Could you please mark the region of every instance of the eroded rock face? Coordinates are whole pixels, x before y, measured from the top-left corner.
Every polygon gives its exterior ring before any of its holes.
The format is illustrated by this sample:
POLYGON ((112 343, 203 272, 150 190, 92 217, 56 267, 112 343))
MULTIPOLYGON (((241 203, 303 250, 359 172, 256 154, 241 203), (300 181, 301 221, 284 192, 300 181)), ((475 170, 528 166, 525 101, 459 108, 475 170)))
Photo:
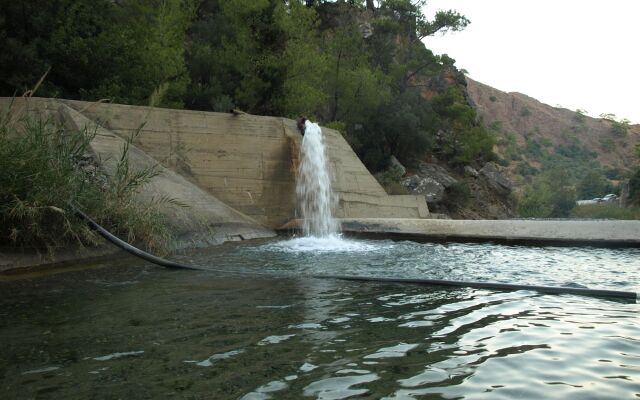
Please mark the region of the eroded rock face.
POLYGON ((511 193, 513 189, 513 185, 511 181, 502 174, 499 170, 496 164, 491 162, 487 162, 480 171, 480 175, 484 178, 488 185, 498 193, 505 196, 511 193))
POLYGON ((436 164, 424 163, 420 163, 418 174, 412 175, 406 178, 401 182, 411 193, 424 195, 427 203, 437 203, 442 201, 445 197, 445 189, 458 182, 444 168, 436 164))

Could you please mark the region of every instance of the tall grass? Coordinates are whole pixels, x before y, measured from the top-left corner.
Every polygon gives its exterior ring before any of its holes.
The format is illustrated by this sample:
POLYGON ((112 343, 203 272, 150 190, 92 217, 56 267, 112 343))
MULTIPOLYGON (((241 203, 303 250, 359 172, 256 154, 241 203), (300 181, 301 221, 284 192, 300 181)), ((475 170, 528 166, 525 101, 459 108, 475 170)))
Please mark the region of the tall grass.
POLYGON ((96 132, 74 131, 62 128, 49 119, 34 117, 10 121, 8 115, 0 118, 0 244, 33 248, 54 253, 56 249, 72 245, 95 245, 100 243, 98 236, 73 214, 68 203, 76 204, 99 223, 124 239, 142 245, 152 251, 163 253, 172 244, 172 236, 158 208, 171 199, 159 199, 145 205, 135 198, 138 191, 159 173, 156 168, 149 168, 135 171, 129 167, 127 154, 131 141, 127 141, 113 177, 108 179, 100 172, 91 156, 90 143, 96 132))

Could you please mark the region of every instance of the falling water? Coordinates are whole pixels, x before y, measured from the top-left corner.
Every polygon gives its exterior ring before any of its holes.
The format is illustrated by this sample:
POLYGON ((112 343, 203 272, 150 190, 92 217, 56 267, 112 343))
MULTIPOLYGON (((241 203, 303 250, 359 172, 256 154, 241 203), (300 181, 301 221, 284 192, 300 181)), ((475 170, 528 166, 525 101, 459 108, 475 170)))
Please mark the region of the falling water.
POLYGON ((296 190, 303 219, 303 232, 305 236, 322 237, 329 237, 336 234, 339 226, 332 216, 332 207, 334 203, 334 196, 331 189, 331 183, 325 146, 321 129, 318 124, 305 121, 305 134, 302 141, 301 160, 297 180, 296 190))

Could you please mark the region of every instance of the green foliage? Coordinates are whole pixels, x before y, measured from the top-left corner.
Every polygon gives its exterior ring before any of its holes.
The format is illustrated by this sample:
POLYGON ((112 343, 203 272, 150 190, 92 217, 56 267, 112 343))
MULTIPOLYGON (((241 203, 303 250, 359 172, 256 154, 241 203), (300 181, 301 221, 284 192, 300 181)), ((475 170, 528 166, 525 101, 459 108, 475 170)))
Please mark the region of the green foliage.
POLYGON ((526 143, 524 151, 525 153, 530 159, 537 160, 544 158, 547 154, 545 149, 541 145, 539 141, 530 137, 526 137, 526 143))
POLYGON ((471 198, 471 191, 467 183, 463 181, 459 181, 446 188, 446 197, 449 205, 454 207, 457 209, 462 208, 468 204, 471 198))
POLYGON ((630 199, 631 203, 640 206, 640 168, 637 168, 630 178, 629 183, 629 189, 630 199))
POLYGON ((587 173, 584 176, 578 183, 576 189, 577 195, 579 199, 590 199, 596 197, 601 197, 612 191, 611 185, 602 172, 596 170, 592 170, 587 173))
POLYGON ((598 204, 580 205, 573 209, 571 213, 571 217, 578 218, 607 219, 634 220, 640 219, 640 207, 633 207, 623 208, 616 204, 610 204, 604 203, 602 204, 598 204))
POLYGON ((607 179, 612 180, 617 180, 622 178, 623 174, 621 170, 617 168, 613 167, 609 167, 611 168, 606 168, 604 174, 607 179))
POLYGON ((299 1, 283 2, 275 0, 206 0, 201 2, 196 19, 190 30, 190 44, 187 54, 187 62, 192 80, 185 101, 188 108, 209 110, 215 107, 222 111, 219 103, 236 106, 248 112, 258 114, 296 116, 302 114, 313 115, 328 98, 323 86, 330 65, 326 55, 320 51, 320 39, 317 34, 318 19, 314 9, 305 6, 299 1))
POLYGON ((406 189, 400 182, 403 175, 402 171, 398 166, 391 165, 383 171, 382 171, 374 175, 376 179, 383 187, 388 194, 393 195, 400 195, 408 193, 406 189))
POLYGON ((432 102, 433 108, 438 115, 439 127, 445 134, 438 138, 438 144, 443 154, 454 164, 467 164, 477 161, 490 161, 496 158, 492 148, 496 142, 495 135, 487 130, 477 123, 477 116, 475 110, 466 102, 460 89, 452 86, 444 93, 435 97, 432 102))
POLYGON ((152 169, 132 171, 126 161, 126 147, 123 156, 117 166, 117 172, 113 181, 106 184, 96 178, 96 169, 85 162, 93 132, 83 131, 69 131, 56 126, 51 121, 26 119, 12 122, 5 120, 0 123, 0 243, 46 249, 52 254, 56 248, 70 244, 90 245, 99 243, 96 234, 87 228, 86 224, 75 217, 69 203, 76 204, 102 225, 130 241, 141 243, 153 251, 165 252, 171 241, 171 236, 157 208, 171 199, 157 199, 151 204, 142 204, 134 199, 136 191, 158 173, 152 169), (80 168, 79 164, 84 161, 86 167, 80 168))
POLYGON ((535 177, 532 183, 526 187, 518 203, 518 208, 519 214, 523 217, 549 218, 554 217, 569 217, 571 210, 575 207, 576 195, 574 190, 570 184, 570 177, 565 171, 558 169, 545 172, 535 177))
POLYGON ((496 96, 493 96, 493 95, 489 97, 489 100, 492 102, 498 101, 497 100, 496 96))
POLYGON ((0 20, 0 46, 3 50, 0 54, 0 94, 8 96, 25 92, 50 66, 51 70, 39 94, 43 96, 93 100, 108 98, 115 102, 135 104, 148 104, 150 96, 155 92, 157 105, 179 106, 188 80, 183 56, 185 33, 193 12, 192 0, 130 0, 118 2, 103 0, 63 0, 52 2, 29 0, 17 2, 0 0, 3 16, 0 20))
POLYGON ((583 109, 576 109, 575 113, 573 117, 574 121, 575 121, 581 125, 585 123, 587 111, 583 109))
POLYGON ((615 148, 615 144, 612 138, 600 138, 599 141, 600 147, 606 152, 611 152, 615 148))
MULTIPOLYGON (((435 55, 420 42, 425 36, 464 29, 470 23, 465 17, 452 10, 438 11, 431 20, 421 12, 425 1, 405 0, 380 0, 374 13, 366 13, 363 2, 252 0, 62 0, 49 2, 0 0, 5 18, 0 18, 0 94, 8 95, 25 90, 51 66, 51 72, 39 95, 89 100, 108 98, 115 102, 219 111, 237 108, 255 114, 295 117, 302 115, 337 124, 367 166, 376 171, 385 168, 390 155, 394 155, 408 165, 428 151, 455 165, 493 160, 494 133, 483 128, 463 92, 464 76, 454 68, 455 60, 445 55, 435 55)), ((365 7, 371 11, 373 2, 365 7)))
POLYGON ((531 115, 531 111, 527 107, 523 107, 520 112, 519 115, 522 117, 527 117, 531 115))
POLYGON ((615 114, 609 113, 604 113, 599 116, 604 120, 607 121, 611 124, 611 130, 612 134, 618 137, 626 137, 630 126, 630 122, 627 118, 618 119, 615 114))
POLYGON ((532 166, 527 162, 522 162, 517 165, 517 166, 515 170, 516 173, 524 177, 532 176, 538 174, 540 171, 536 168, 532 166))

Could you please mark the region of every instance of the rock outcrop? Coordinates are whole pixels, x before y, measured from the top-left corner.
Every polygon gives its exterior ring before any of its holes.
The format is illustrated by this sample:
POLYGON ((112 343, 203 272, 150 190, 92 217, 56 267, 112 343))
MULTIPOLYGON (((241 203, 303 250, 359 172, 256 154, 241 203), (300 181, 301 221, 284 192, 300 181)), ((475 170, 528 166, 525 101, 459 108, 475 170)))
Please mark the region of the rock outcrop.
POLYGON ((500 194, 506 196, 510 194, 513 189, 513 185, 511 181, 504 176, 499 170, 497 165, 492 162, 487 162, 480 171, 480 174, 490 187, 500 194))

